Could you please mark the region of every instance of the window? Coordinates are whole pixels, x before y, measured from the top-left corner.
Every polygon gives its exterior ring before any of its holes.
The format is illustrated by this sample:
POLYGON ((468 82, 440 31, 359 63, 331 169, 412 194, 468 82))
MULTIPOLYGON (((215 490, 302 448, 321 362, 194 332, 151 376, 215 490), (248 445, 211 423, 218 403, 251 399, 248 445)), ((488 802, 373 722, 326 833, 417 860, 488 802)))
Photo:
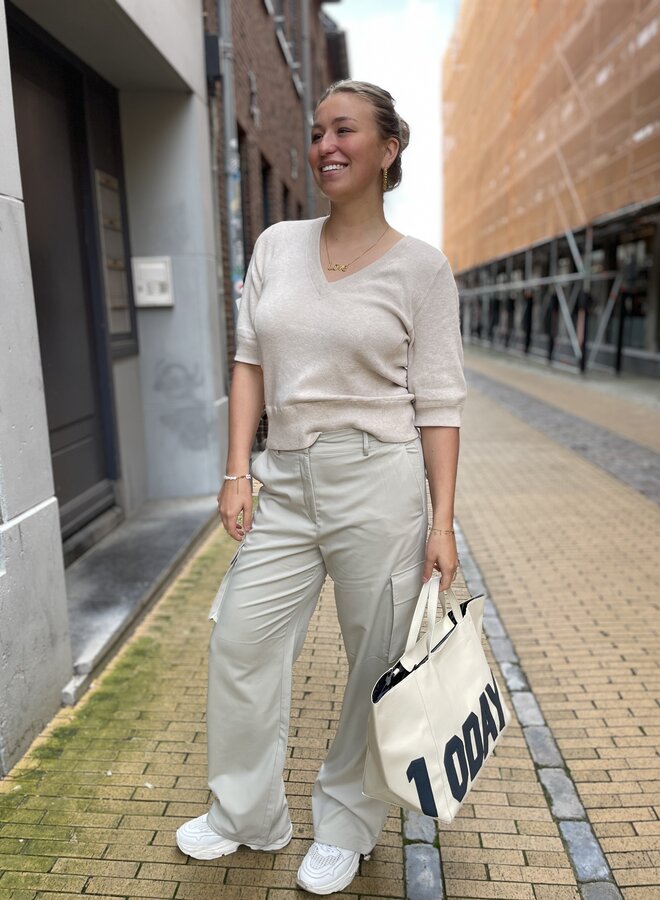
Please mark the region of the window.
POLYGON ((245 266, 250 258, 252 251, 250 224, 251 210, 249 201, 250 197, 249 184, 249 167, 247 137, 244 131, 239 127, 237 127, 238 144, 240 165, 240 181, 242 216, 242 229, 243 249, 245 266))
POLYGON ((263 229, 267 228, 273 221, 272 217, 271 196, 272 167, 262 155, 261 168, 262 198, 262 225, 263 229))
POLYGON ((130 249, 126 208, 117 92, 90 73, 85 80, 85 107, 89 139, 88 160, 91 181, 90 212, 95 219, 99 295, 104 307, 112 357, 118 357, 138 353, 136 319, 134 307, 132 277, 130 267, 130 249))
POLYGON ((101 267, 103 278, 109 332, 112 339, 116 337, 123 338, 131 333, 132 329, 125 234, 120 195, 120 184, 118 179, 96 168, 95 173, 97 207, 98 211, 101 252, 101 267))

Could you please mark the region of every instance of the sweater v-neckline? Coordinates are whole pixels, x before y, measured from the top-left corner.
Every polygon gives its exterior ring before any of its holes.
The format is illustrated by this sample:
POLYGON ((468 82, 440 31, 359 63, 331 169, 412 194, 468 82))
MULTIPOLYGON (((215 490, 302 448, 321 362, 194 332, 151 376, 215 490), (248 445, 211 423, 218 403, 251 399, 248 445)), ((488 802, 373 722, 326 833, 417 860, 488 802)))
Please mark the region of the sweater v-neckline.
POLYGON ((410 235, 405 235, 377 258, 355 272, 345 275, 334 281, 330 281, 326 278, 321 259, 320 241, 323 225, 329 216, 323 216, 313 220, 310 231, 307 249, 307 260, 309 273, 312 279, 320 293, 335 290, 346 282, 352 284, 362 276, 371 274, 378 266, 411 240, 410 235))

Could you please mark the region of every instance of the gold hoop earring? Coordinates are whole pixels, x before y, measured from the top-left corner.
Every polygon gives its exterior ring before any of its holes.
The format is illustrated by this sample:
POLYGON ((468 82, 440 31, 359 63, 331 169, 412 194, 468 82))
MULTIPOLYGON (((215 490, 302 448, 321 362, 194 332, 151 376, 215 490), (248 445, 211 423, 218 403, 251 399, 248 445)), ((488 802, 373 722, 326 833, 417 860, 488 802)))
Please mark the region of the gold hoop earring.
POLYGON ((383 192, 386 192, 388 188, 388 171, 386 167, 385 169, 381 170, 383 171, 382 184, 382 188, 383 192))

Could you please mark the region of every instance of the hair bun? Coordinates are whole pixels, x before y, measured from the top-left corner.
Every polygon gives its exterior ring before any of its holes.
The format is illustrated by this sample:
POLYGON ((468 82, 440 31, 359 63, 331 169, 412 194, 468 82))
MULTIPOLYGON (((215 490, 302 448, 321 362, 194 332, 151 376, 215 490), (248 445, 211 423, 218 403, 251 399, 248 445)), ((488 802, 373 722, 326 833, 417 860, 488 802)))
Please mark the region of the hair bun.
POLYGON ((410 137, 410 131, 408 123, 397 113, 398 123, 399 121, 400 139, 400 154, 405 150, 409 143, 410 137))

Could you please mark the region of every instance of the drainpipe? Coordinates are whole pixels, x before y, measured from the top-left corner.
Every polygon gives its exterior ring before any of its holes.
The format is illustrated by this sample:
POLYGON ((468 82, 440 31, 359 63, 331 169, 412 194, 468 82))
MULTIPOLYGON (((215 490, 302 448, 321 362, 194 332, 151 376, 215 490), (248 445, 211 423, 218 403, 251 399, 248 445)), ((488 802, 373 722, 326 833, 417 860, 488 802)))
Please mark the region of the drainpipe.
POLYGON ((234 67, 231 14, 231 0, 217 0, 218 34, 223 104, 225 181, 226 185, 226 214, 228 233, 228 250, 233 316, 235 326, 237 315, 237 301, 241 295, 238 287, 242 281, 244 273, 243 230, 241 195, 241 178, 235 108, 234 67))
POLYGON ((302 162, 305 172, 307 218, 315 217, 316 205, 315 187, 311 170, 307 162, 307 151, 311 138, 311 126, 313 114, 312 79, 310 25, 310 4, 313 0, 301 0, 302 61, 303 105, 303 121, 304 153, 302 162))

